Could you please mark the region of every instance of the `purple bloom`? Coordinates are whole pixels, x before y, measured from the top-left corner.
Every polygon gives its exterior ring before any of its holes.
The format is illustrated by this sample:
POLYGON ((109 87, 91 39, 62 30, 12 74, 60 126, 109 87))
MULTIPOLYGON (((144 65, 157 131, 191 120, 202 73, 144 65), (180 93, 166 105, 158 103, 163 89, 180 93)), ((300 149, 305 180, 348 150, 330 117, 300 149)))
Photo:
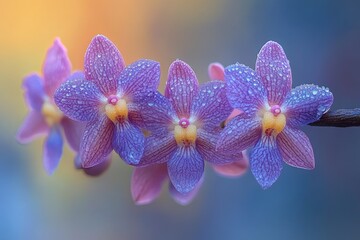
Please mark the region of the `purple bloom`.
MULTIPOLYGON (((79 141, 82 128, 81 124, 74 121, 64 116, 54 103, 53 96, 55 89, 70 75, 71 69, 71 64, 68 58, 66 50, 58 38, 54 42, 52 47, 48 50, 43 67, 43 78, 37 74, 32 74, 26 77, 23 82, 23 87, 25 91, 25 96, 30 112, 17 133, 17 140, 21 143, 27 143, 31 141, 39 135, 44 134, 48 134, 44 144, 44 151, 43 164, 48 174, 52 174, 58 165, 61 158, 63 146, 63 139, 61 133, 62 128, 69 144, 72 149, 77 151, 79 147, 79 141)), ((75 72, 75 75, 80 74, 75 72)))
POLYGON ((140 60, 132 64, 125 68, 125 64, 120 53, 114 44, 104 36, 98 35, 91 42, 87 50, 85 57, 85 77, 79 77, 66 82, 59 87, 55 94, 55 102, 59 107, 69 118, 87 123, 80 146, 79 155, 79 160, 83 168, 90 168, 104 162, 109 156, 113 149, 118 153, 123 160, 130 164, 136 164, 139 162, 144 150, 144 143, 145 139, 141 129, 144 124, 139 114, 140 105, 144 103, 139 100, 145 95, 157 89, 159 83, 160 73, 160 68, 157 62, 149 60, 140 60))
MULTIPOLYGON (((249 163, 248 161, 247 154, 243 152, 243 156, 231 163, 219 165, 212 165, 214 171, 223 176, 230 177, 238 177, 243 175, 248 169, 249 163)), ((213 80, 219 80, 224 81, 225 79, 225 73, 223 65, 219 63, 215 62, 216 63, 211 63, 208 68, 208 74, 210 79, 213 80)), ((225 122, 226 125, 232 118, 233 118, 241 113, 242 113, 242 111, 238 109, 234 109, 228 117, 225 122)))
MULTIPOLYGON (((166 84, 165 93, 165 97, 156 91, 147 95, 142 100, 148 104, 142 106, 141 113, 147 128, 151 131, 151 135, 146 139, 144 153, 139 166, 144 166, 156 163, 167 163, 167 169, 170 180, 176 191, 182 194, 189 193, 196 187, 204 172, 204 160, 214 164, 223 164, 232 162, 241 155, 241 152, 237 153, 226 154, 214 150, 221 130, 220 123, 225 120, 230 113, 232 109, 226 98, 225 89, 225 84, 220 81, 212 81, 204 84, 199 87, 197 79, 192 69, 184 62, 177 60, 170 66, 168 79, 166 84)), ((142 188, 139 184, 138 188, 142 188)))
POLYGON ((227 85, 227 96, 230 103, 234 108, 241 109, 244 113, 232 119, 227 125, 222 133, 217 145, 217 150, 230 151, 235 148, 243 150, 252 147, 250 154, 250 166, 253 174, 261 186, 265 189, 271 186, 278 178, 283 166, 283 162, 295 167, 307 169, 313 169, 315 165, 313 150, 309 140, 305 133, 298 129, 299 127, 318 120, 330 107, 333 101, 332 93, 326 88, 313 85, 304 85, 291 89, 292 81, 290 65, 282 48, 279 44, 270 41, 263 46, 257 58, 255 71, 243 65, 235 64, 225 68, 225 78, 227 85))

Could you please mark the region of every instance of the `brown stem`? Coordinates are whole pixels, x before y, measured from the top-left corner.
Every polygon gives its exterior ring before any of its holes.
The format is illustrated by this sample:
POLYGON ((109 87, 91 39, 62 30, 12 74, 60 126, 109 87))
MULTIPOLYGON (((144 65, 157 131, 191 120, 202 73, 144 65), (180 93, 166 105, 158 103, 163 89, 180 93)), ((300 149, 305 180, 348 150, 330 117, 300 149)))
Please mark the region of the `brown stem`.
POLYGON ((319 120, 309 124, 309 125, 314 126, 319 126, 340 127, 353 127, 360 126, 360 108, 357 108, 353 109, 340 109, 332 111, 330 111, 324 114, 319 120))

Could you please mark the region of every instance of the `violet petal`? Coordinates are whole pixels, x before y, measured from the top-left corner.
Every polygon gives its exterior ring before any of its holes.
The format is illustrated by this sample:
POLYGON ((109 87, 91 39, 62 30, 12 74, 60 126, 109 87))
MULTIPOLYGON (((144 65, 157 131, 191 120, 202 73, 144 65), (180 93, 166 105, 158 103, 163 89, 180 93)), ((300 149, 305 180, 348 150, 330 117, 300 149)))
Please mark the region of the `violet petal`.
POLYGON ((205 129, 211 130, 220 126, 221 122, 225 121, 233 109, 229 103, 226 96, 226 92, 225 83, 221 81, 212 81, 201 85, 198 94, 195 98, 192 105, 191 110, 191 116, 195 116, 200 125, 205 129))
POLYGON ((25 91, 24 95, 27 103, 30 108, 38 112, 41 112, 42 107, 44 100, 45 94, 43 86, 43 81, 40 77, 40 76, 36 74, 32 74, 24 78, 22 86, 25 91))
POLYGON ((233 108, 239 109, 243 111, 248 116, 254 116, 259 109, 262 108, 267 101, 266 91, 257 72, 246 66, 238 64, 228 66, 225 70, 225 79, 227 86, 227 96, 229 101, 233 108))
POLYGON ((263 46, 258 55, 256 63, 256 72, 260 75, 262 82, 264 86, 267 91, 268 100, 270 105, 281 105, 289 91, 291 90, 292 82, 291 70, 289 62, 282 47, 278 43, 270 41, 263 46))
POLYGON ((160 65, 157 61, 148 60, 142 59, 144 60, 139 60, 133 63, 125 68, 120 75, 119 80, 119 91, 127 98, 133 99, 134 98, 138 98, 142 96, 150 91, 156 91, 158 87, 160 80, 160 65))
POLYGON ((128 164, 138 164, 143 154, 144 150, 144 146, 145 138, 143 132, 136 126, 132 124, 127 121, 116 124, 116 128, 115 133, 113 136, 113 147, 116 153, 118 153, 121 158, 128 164))
POLYGON ((280 151, 284 161, 291 166, 306 169, 314 169, 315 165, 314 155, 312 147, 309 139, 304 132, 300 130, 292 128, 288 126, 277 136, 277 141, 278 147, 280 151))
POLYGON ((184 62, 180 60, 176 60, 170 65, 168 79, 166 83, 165 92, 165 96, 170 99, 171 102, 179 118, 190 118, 190 112, 191 104, 198 92, 198 81, 194 72, 190 66, 184 62))
POLYGON ((79 150, 80 144, 85 128, 86 124, 85 123, 72 120, 66 117, 62 117, 61 124, 64 130, 64 133, 67 141, 69 145, 73 151, 78 152, 79 150))
POLYGON ((113 137, 115 125, 107 118, 108 117, 104 115, 99 117, 99 119, 87 123, 82 140, 80 144, 80 151, 79 149, 80 160, 83 168, 89 168, 97 165, 101 163, 106 160, 113 149, 112 144, 113 137))
POLYGON ((269 137, 263 136, 252 149, 250 152, 250 164, 251 170, 257 181, 261 185, 263 189, 267 189, 277 180, 280 175, 283 165, 282 158, 279 150, 276 144, 274 137, 269 137))
POLYGON ((71 68, 71 64, 69 59, 67 55, 67 50, 61 42, 59 38, 56 38, 52 46, 48 51, 46 57, 43 67, 44 83, 44 88, 48 96, 52 96, 61 83, 65 81, 66 77, 70 76, 71 68))
POLYGON ((194 189, 187 193, 182 193, 178 192, 172 183, 169 184, 169 191, 173 199, 179 204, 184 206, 189 204, 195 197, 198 193, 203 183, 204 179, 204 177, 202 177, 197 184, 194 189))
POLYGON ((204 162, 201 156, 193 145, 188 147, 178 147, 174 154, 170 159, 168 163, 168 171, 169 177, 176 190, 181 193, 188 193, 194 189, 201 178, 203 174, 204 170, 204 162))
POLYGON ((217 151, 229 151, 231 152, 235 150, 242 151, 254 145, 261 136, 261 123, 259 119, 247 118, 243 113, 233 118, 225 127, 221 133, 217 145, 217 151))
POLYGON ((153 135, 150 136, 145 139, 145 144, 144 153, 141 159, 139 164, 136 166, 145 166, 153 164, 164 163, 168 161, 177 149, 177 144, 174 138, 174 134, 168 133, 161 136, 157 136, 153 135))
POLYGON ((81 121, 91 121, 96 119, 99 115, 99 107, 101 103, 102 96, 99 90, 96 85, 91 82, 81 79, 74 79, 70 81, 67 81, 60 86, 55 93, 54 99, 56 104, 63 113, 70 118, 74 120, 81 121))
POLYGON ((55 126, 50 129, 49 134, 46 139, 44 143, 44 150, 43 163, 46 171, 49 175, 53 174, 59 163, 62 155, 63 147, 63 140, 61 135, 61 131, 59 127, 60 126, 55 126))
POLYGON ((16 137, 17 141, 23 144, 31 142, 34 139, 39 135, 47 133, 49 130, 49 128, 41 114, 33 110, 31 110, 25 119, 23 123, 19 129, 17 134, 16 137))
POLYGON ((109 39, 102 35, 96 35, 92 40, 86 52, 85 57, 84 70, 86 79, 95 83, 101 92, 106 96, 116 93, 118 85, 118 79, 121 73, 125 67, 125 64, 122 55, 116 47, 109 39))
POLYGON ((287 122, 290 126, 295 127, 305 125, 315 121, 321 118, 321 116, 329 110, 333 102, 333 95, 327 88, 314 85, 302 85, 293 89, 287 96, 283 106, 287 118, 287 122))

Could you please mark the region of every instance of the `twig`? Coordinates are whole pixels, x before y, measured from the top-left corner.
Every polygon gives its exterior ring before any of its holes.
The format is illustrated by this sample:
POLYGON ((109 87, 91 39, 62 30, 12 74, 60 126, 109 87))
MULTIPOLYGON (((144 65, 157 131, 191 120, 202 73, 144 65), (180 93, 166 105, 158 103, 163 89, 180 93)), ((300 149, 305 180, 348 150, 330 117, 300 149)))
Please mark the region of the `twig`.
POLYGON ((353 109, 337 109, 339 110, 330 111, 326 113, 317 121, 309 124, 309 125, 314 126, 319 126, 340 127, 353 127, 360 126, 360 108, 357 108, 353 109))

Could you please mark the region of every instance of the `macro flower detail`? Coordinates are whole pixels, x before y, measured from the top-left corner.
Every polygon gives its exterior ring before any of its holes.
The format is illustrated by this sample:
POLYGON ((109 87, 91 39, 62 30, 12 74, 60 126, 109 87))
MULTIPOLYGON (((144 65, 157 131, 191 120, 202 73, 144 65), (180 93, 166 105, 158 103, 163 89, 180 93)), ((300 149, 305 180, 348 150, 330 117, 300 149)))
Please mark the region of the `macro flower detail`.
POLYGON ((139 116, 139 109, 143 102, 139 100, 145 95, 157 90, 160 77, 160 68, 157 62, 150 60, 139 60, 126 67, 123 59, 120 53, 114 44, 108 39, 101 35, 97 35, 91 42, 87 50, 85 57, 85 76, 76 78, 66 82, 59 87, 55 94, 55 101, 59 108, 70 118, 79 121, 86 122, 83 138, 82 138, 79 151, 79 161, 83 168, 90 168, 104 162, 109 156, 113 149, 118 153, 123 160, 130 164, 137 164, 143 154, 145 138, 141 129, 144 124, 142 120, 139 116))
MULTIPOLYGON (((53 97, 56 88, 69 77, 71 70, 71 64, 68 58, 66 49, 58 38, 57 38, 47 52, 42 71, 43 75, 42 77, 37 74, 32 74, 26 77, 23 82, 23 87, 25 91, 25 98, 30 111, 27 117, 17 133, 17 140, 21 143, 27 143, 31 141, 39 135, 48 134, 44 143, 43 162, 45 169, 48 174, 52 174, 57 167, 62 156, 63 144, 62 129, 71 148, 76 152, 79 147, 79 141, 82 128, 81 124, 65 117, 55 104, 53 97)), ((76 75, 81 73, 73 73, 76 75)))
POLYGON ((138 166, 144 166, 155 164, 166 163, 169 177, 172 184, 178 193, 183 194, 191 192, 197 185, 203 175, 204 169, 204 160, 214 164, 223 164, 233 162, 237 157, 241 156, 241 152, 234 154, 227 154, 215 151, 216 143, 221 129, 219 124, 228 117, 232 109, 226 98, 225 91, 225 83, 220 81, 213 81, 202 84, 199 88, 197 79, 194 72, 187 64, 179 60, 177 60, 171 64, 165 90, 165 97, 157 92, 150 93, 142 99, 148 104, 143 105, 140 111, 145 123, 151 134, 145 141, 145 145, 144 154, 138 166))
POLYGON ((235 117, 227 124, 218 141, 217 149, 223 151, 232 151, 232 149, 239 149, 243 150, 251 147, 249 159, 251 170, 256 179, 264 189, 268 188, 279 178, 284 162, 292 166, 305 169, 313 169, 315 165, 313 150, 310 142, 305 133, 297 128, 318 120, 324 113, 328 111, 333 101, 332 93, 326 88, 313 85, 302 85, 291 90, 292 80, 290 65, 280 44, 270 41, 263 46, 257 58, 255 71, 241 64, 230 65, 225 70, 225 78, 227 86, 227 96, 230 103, 234 108, 242 110, 243 113, 235 117))

